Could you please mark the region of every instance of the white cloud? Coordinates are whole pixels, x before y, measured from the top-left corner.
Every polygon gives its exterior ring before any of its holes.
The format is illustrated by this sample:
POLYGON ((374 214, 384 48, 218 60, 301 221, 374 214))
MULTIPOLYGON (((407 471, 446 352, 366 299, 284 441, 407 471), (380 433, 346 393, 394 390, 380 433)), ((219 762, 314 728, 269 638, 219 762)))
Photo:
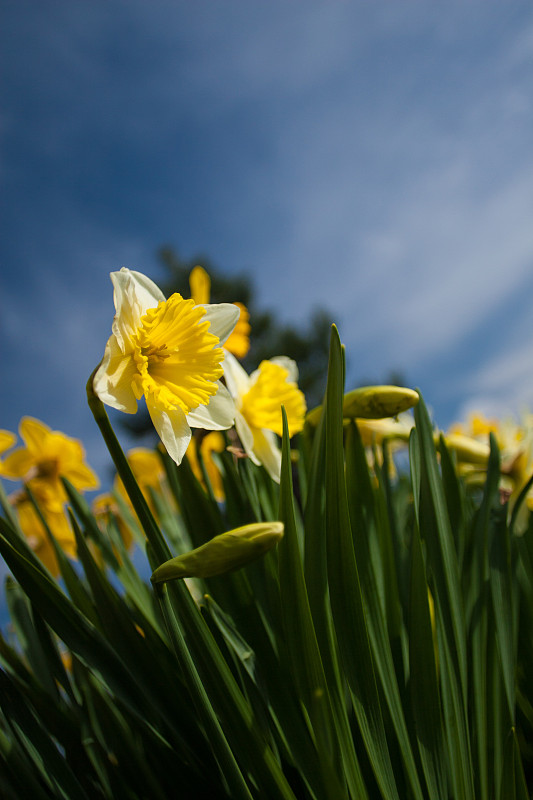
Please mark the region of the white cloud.
MULTIPOLYGON (((413 369, 440 353, 454 349, 527 279, 533 254, 533 183, 531 71, 527 58, 533 39, 533 24, 498 26, 501 10, 482 4, 450 3, 446 14, 426 3, 374 4, 217 4, 195 7, 185 3, 131 1, 121 17, 87 6, 81 13, 60 3, 39 35, 39 89, 47 124, 27 132, 46 159, 72 158, 73 173, 83 161, 88 131, 96 131, 99 144, 92 156, 103 180, 119 180, 140 200, 124 207, 121 234, 109 233, 93 200, 106 192, 81 171, 84 188, 94 207, 67 182, 58 187, 72 194, 76 219, 66 214, 61 231, 19 246, 35 264, 27 307, 15 296, 5 318, 14 351, 30 333, 33 361, 46 361, 67 395, 86 377, 82 354, 103 350, 113 312, 107 272, 123 265, 145 268, 151 263, 155 224, 149 215, 137 231, 143 208, 166 208, 165 219, 205 215, 191 234, 186 223, 165 234, 185 250, 197 245, 219 262, 236 268, 256 266, 260 304, 276 308, 285 318, 305 319, 311 305, 326 305, 334 312, 348 346, 366 372, 372 364, 377 374, 396 366, 413 369), (149 184, 130 185, 113 163, 105 170, 106 143, 123 141, 132 149, 121 169, 146 160, 156 171, 149 184), (189 212, 189 196, 195 197, 197 212, 189 212), (197 163, 209 162, 209 171, 192 168, 197 163), (155 158, 163 141, 166 147, 160 161, 155 158), (184 170, 192 185, 182 185, 184 170)), ((26 79, 35 78, 36 64, 28 60, 26 79)), ((10 115, 7 132, 19 123, 10 115)))

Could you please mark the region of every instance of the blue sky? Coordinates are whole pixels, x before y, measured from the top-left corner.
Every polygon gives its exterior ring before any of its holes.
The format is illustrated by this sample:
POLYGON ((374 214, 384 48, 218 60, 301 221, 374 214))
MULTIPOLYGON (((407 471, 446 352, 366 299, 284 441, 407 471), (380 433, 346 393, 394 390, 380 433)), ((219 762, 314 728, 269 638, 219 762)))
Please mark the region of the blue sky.
POLYGON ((401 370, 409 386, 420 386, 441 427, 476 406, 490 413, 518 412, 533 403, 533 10, 527 2, 281 2, 95 0, 91 2, 4 0, 0 32, 1 242, 0 317, 4 377, 0 399, 0 427, 14 430, 25 413, 84 441, 90 464, 103 474, 109 461, 84 397, 86 379, 103 354, 114 314, 109 272, 124 265, 161 278, 155 254, 160 244, 171 243, 186 258, 203 252, 227 272, 251 271, 262 306, 276 309, 285 320, 303 320, 319 304, 331 310, 347 348, 350 385, 364 379, 383 381, 392 369, 401 370))

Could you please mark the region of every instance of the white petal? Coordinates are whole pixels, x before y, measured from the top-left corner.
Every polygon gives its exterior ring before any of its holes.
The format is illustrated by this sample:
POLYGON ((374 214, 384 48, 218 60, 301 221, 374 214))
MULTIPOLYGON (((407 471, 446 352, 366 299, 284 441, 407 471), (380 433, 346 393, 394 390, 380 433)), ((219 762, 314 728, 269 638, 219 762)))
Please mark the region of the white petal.
POLYGON ((210 324, 209 332, 212 333, 218 337, 222 346, 233 330, 240 316, 240 310, 235 304, 222 303, 217 304, 203 304, 206 314, 202 321, 208 320, 210 324))
POLYGON ((132 387, 132 380, 137 371, 137 366, 131 354, 124 355, 114 335, 112 335, 107 342, 103 359, 93 379, 93 388, 98 397, 107 405, 127 413, 135 413, 137 409, 137 402, 132 387))
POLYGON ((147 407, 154 426, 170 457, 179 465, 183 458, 189 444, 191 437, 191 430, 187 422, 184 412, 180 409, 169 411, 155 404, 151 398, 147 397, 147 407))
POLYGON ((254 451, 254 434, 242 414, 237 410, 235 420, 235 427, 243 448, 248 456, 257 465, 261 464, 254 451))
POLYGON ((187 422, 193 427, 202 428, 208 430, 225 430, 233 426, 235 418, 235 404, 227 388, 218 380, 218 390, 216 395, 212 396, 208 404, 199 406, 187 415, 187 422))
POLYGON ((298 368, 296 362, 292 359, 288 357, 284 356, 275 357, 270 360, 271 362, 280 366, 288 372, 288 379, 290 382, 297 383, 299 376, 298 368))
POLYGON ((114 288, 114 301, 116 312, 112 328, 119 345, 125 352, 128 348, 128 342, 135 331, 139 327, 141 318, 148 309, 156 307, 160 301, 166 299, 155 283, 141 273, 123 268, 119 271, 111 273, 111 278, 114 288))
POLYGON ((224 369, 224 375, 227 386, 232 396, 236 399, 242 398, 249 390, 251 383, 250 378, 244 369, 234 356, 226 350, 225 352, 223 365, 224 369))
POLYGON ((280 482, 281 459, 281 452, 278 446, 275 434, 265 429, 254 429, 254 450, 261 463, 266 469, 272 479, 278 483, 280 482))

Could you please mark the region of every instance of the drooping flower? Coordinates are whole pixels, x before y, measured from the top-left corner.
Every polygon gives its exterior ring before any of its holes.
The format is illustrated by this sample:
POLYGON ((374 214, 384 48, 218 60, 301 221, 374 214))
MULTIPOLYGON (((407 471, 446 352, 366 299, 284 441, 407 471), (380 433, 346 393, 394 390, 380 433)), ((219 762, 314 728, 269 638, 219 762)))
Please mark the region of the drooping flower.
POLYGON ((222 383, 224 353, 222 346, 233 329, 238 317, 238 309, 232 304, 196 305, 194 300, 186 300, 176 292, 167 301, 157 286, 141 273, 124 268, 111 274, 116 312, 103 360, 94 377, 94 390, 103 403, 127 413, 136 413, 138 400, 144 396, 151 419, 170 456, 180 464, 191 437, 190 426, 219 430, 231 427, 234 419, 234 405, 228 392, 222 383))
MULTIPOLYGON (((59 568, 54 550, 41 520, 31 501, 25 492, 18 495, 14 503, 20 527, 26 538, 30 547, 55 578, 59 576, 59 568)), ((50 530, 61 548, 70 558, 76 558, 77 553, 75 537, 62 507, 54 504, 50 505, 45 496, 40 495, 39 490, 34 485, 33 489, 40 509, 50 530)))
MULTIPOLYGON (((157 513, 152 496, 153 491, 164 497, 168 505, 175 507, 175 501, 169 489, 163 464, 160 457, 155 450, 141 447, 131 449, 127 453, 127 458, 135 479, 147 502, 153 514, 157 519, 157 513)), ((117 474, 114 484, 114 489, 131 509, 132 513, 135 513, 129 497, 121 479, 117 474)))
POLYGON ((1 474, 8 479, 21 480, 30 485, 33 491, 40 494, 41 498, 46 497, 46 504, 50 509, 54 496, 60 505, 67 499, 60 477, 65 477, 80 491, 98 488, 99 484, 98 478, 91 468, 85 463, 85 453, 81 442, 58 431, 53 431, 44 423, 31 417, 24 417, 19 424, 19 432, 25 446, 16 449, 6 457, 0 467, 1 474))
MULTIPOLYGON (((500 453, 500 466, 501 472, 500 489, 502 493, 502 499, 508 499, 511 512, 520 493, 533 474, 533 414, 524 414, 520 422, 512 418, 502 420, 488 419, 479 413, 472 413, 465 424, 455 423, 445 437, 446 445, 456 453, 459 471, 470 484, 484 483, 490 450, 488 437, 491 433, 495 436, 500 453)), ((530 489, 515 525, 515 531, 523 533, 527 524, 527 508, 533 509, 533 490, 530 489)))
POLYGON ((165 471, 161 459, 153 449, 139 447, 131 449, 127 453, 127 458, 139 487, 144 491, 150 487, 156 490, 160 490, 162 482, 165 480, 165 471))
MULTIPOLYGON (((251 327, 249 323, 249 313, 245 305, 239 302, 233 304, 239 308, 240 315, 233 331, 228 338, 225 344, 225 349, 242 359, 248 353, 250 346, 250 335, 251 327)), ((211 282, 208 274, 205 269, 198 265, 190 273, 189 280, 191 292, 191 296, 197 304, 202 304, 209 303, 211 282)))
POLYGON ((223 435, 217 431, 213 431, 204 436, 198 446, 194 437, 191 440, 186 454, 193 472, 199 482, 204 486, 204 479, 200 465, 198 455, 199 450, 213 493, 217 501, 222 502, 225 497, 224 489, 221 474, 213 459, 213 453, 220 453, 224 451, 226 445, 223 435))
MULTIPOLYGON (((361 439, 366 451, 367 459, 370 466, 375 469, 376 461, 381 466, 383 459, 382 450, 377 447, 387 441, 389 454, 393 454, 407 446, 411 431, 414 425, 414 417, 408 412, 403 412, 394 418, 358 418, 354 420, 360 433, 361 439)), ((392 457, 389 461, 389 474, 391 478, 396 476, 396 466, 392 457)), ((345 425, 348 420, 344 419, 345 425)))
POLYGON ((365 447, 370 447, 375 444, 380 444, 385 441, 400 443, 407 443, 414 424, 414 419, 411 414, 405 412, 400 414, 395 418, 373 419, 356 418, 355 421, 361 435, 362 441, 365 447))
POLYGON ((273 479, 280 482, 281 455, 276 437, 282 435, 282 422, 281 405, 285 407, 288 423, 290 437, 303 429, 306 406, 304 395, 297 387, 298 373, 296 362, 286 357, 279 357, 261 362, 258 369, 249 376, 235 358, 228 353, 225 364, 225 377, 227 385, 236 402, 235 426, 245 452, 255 464, 262 464, 273 479))
MULTIPOLYGON (((93 501, 92 506, 93 513, 99 527, 106 533, 107 527, 113 519, 127 551, 130 549, 133 543, 133 535, 129 526, 122 516, 116 500, 112 493, 106 493, 96 497, 93 501)), ((89 546, 92 551, 97 563, 102 564, 103 560, 101 552, 94 546, 92 541, 89 541, 89 546)), ((113 551, 120 564, 120 552, 119 554, 113 546, 113 551)))

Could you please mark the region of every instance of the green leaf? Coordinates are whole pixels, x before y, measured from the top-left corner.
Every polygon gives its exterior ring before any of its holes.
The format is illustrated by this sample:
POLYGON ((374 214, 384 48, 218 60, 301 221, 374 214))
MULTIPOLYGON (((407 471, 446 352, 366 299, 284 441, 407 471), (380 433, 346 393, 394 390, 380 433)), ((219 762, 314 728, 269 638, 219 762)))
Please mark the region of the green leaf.
POLYGON ((332 799, 347 796, 336 773, 341 760, 327 683, 319 651, 311 615, 304 577, 294 509, 288 425, 286 414, 283 407, 283 434, 279 516, 285 527, 285 535, 278 547, 280 594, 283 621, 288 660, 302 701, 306 707, 317 742, 317 755, 320 760, 324 776, 324 784, 327 796, 332 799))
POLYGON ((27 751, 42 776, 46 776, 49 785, 65 798, 77 797, 83 800, 89 800, 88 796, 57 748, 10 678, 0 671, 0 705, 16 738, 21 746, 27 751))
MULTIPOLYGON (((374 663, 382 694, 392 721, 412 794, 421 800, 423 795, 402 706, 402 702, 389 635, 389 628, 398 638, 401 625, 399 617, 401 611, 394 565, 392 544, 386 507, 381 487, 374 493, 359 431, 352 421, 348 431, 346 450, 346 481, 350 517, 353 533, 353 544, 365 607, 367 628, 374 663)), ((381 481, 383 476, 378 469, 381 481)))
POLYGON ((411 463, 414 488, 416 492, 415 506, 421 538, 427 549, 427 561, 426 566, 435 603, 440 660, 441 689, 452 776, 453 792, 457 800, 470 800, 474 797, 473 770, 467 716, 467 670, 465 616, 459 578, 457 555, 451 530, 442 482, 437 461, 432 428, 424 401, 422 396, 414 411, 416 431, 411 440, 411 451, 415 450, 416 454, 411 463))
POLYGON ((491 435, 491 448, 483 497, 475 522, 473 539, 472 568, 470 576, 470 589, 474 611, 472 617, 470 630, 472 671, 472 698, 477 762, 475 772, 478 796, 484 800, 489 800, 489 762, 487 704, 487 641, 489 625, 490 598, 489 591, 489 528, 491 512, 498 489, 500 474, 499 453, 494 439, 491 435))
POLYGON ((328 578, 332 612, 337 638, 342 668, 351 689, 355 712, 376 779, 385 798, 399 798, 389 754, 375 674, 374 658, 370 646, 365 611, 354 550, 348 507, 344 467, 342 406, 343 388, 343 361, 340 340, 334 325, 331 336, 326 405, 326 517, 328 578))
POLYGON ((428 599, 428 588, 419 534, 415 526, 413 532, 411 547, 411 591, 410 598, 409 631, 410 693, 417 741, 429 797, 444 800, 448 799, 447 778, 447 768, 444 745, 444 728, 441 710, 434 642, 430 610, 428 599))
POLYGON ((505 750, 501 784, 499 796, 500 800, 529 800, 530 795, 527 789, 515 727, 513 727, 509 733, 505 746, 505 750))

